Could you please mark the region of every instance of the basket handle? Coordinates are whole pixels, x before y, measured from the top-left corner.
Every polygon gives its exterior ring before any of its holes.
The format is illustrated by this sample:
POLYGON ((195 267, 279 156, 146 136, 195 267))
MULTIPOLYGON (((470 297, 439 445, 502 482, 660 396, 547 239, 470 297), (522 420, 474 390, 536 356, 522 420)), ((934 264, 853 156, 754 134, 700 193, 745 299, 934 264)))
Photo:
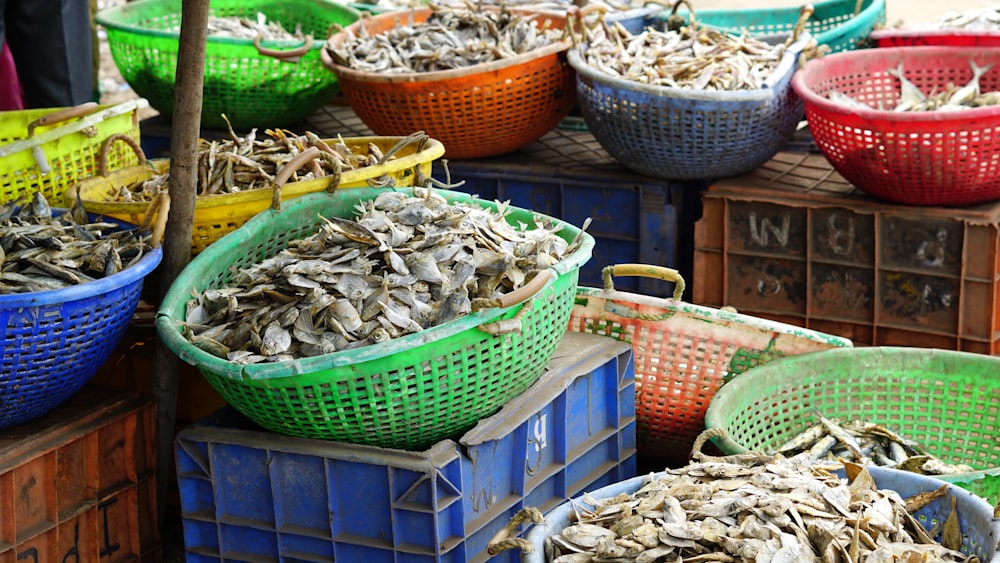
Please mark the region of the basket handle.
POLYGON ((295 62, 302 56, 309 52, 313 43, 313 38, 311 34, 305 36, 305 40, 304 44, 296 48, 286 51, 267 48, 262 46, 263 33, 258 33, 253 40, 253 45, 261 55, 275 58, 285 62, 295 62))
POLYGON ((522 553, 530 553, 535 549, 525 538, 510 537, 515 534, 515 529, 526 520, 530 520, 534 524, 544 523, 544 517, 536 507, 524 507, 511 517, 508 523, 489 540, 486 551, 491 558, 504 551, 511 549, 520 549, 522 553))
POLYGON ((497 300, 499 308, 507 308, 523 302, 535 296, 548 282, 553 277, 553 273, 549 270, 540 270, 534 278, 523 286, 509 293, 500 296, 497 300))
POLYGON ((99 105, 95 102, 85 102, 85 103, 41 116, 27 125, 27 134, 29 137, 33 135, 35 129, 39 127, 49 125, 90 114, 99 109, 99 105))
POLYGON ((686 0, 676 0, 667 19, 667 29, 671 31, 679 31, 684 24, 685 23, 682 17, 677 15, 677 10, 682 4, 687 7, 689 15, 688 27, 692 28, 696 28, 695 12, 690 3, 686 0))
POLYGON ((124 133, 115 133, 107 138, 102 144, 98 161, 98 173, 102 176, 107 176, 107 161, 108 153, 112 144, 116 141, 122 141, 133 150, 138 158, 138 165, 142 166, 147 163, 147 158, 139 143, 132 137, 124 133))
MULTIPOLYGON (((533 306, 533 299, 554 275, 550 270, 543 270, 538 272, 534 278, 523 286, 507 294, 495 299, 484 300, 488 307, 506 308, 523 302, 521 309, 511 318, 483 324, 477 327, 480 331, 493 335, 519 333, 523 328, 523 318, 533 306)), ((474 300, 473 310, 478 310, 474 300)))
POLYGON ((791 44, 798 40, 805 28, 806 23, 814 13, 814 6, 810 3, 802 6, 800 10, 799 17, 796 23, 791 36, 788 41, 788 44, 791 44))
MULTIPOLYGON (((293 174, 303 166, 319 157, 327 158, 327 154, 318 147, 314 145, 296 155, 278 171, 275 177, 272 192, 272 200, 271 209, 276 210, 280 210, 281 206, 281 199, 280 194, 283 186, 293 174)), ((329 175, 330 180, 326 189, 328 193, 334 193, 339 185, 340 179, 339 167, 337 167, 338 173, 329 175)), ((333 157, 328 160, 334 162, 333 157)))
POLYGON ((685 281, 677 270, 660 266, 643 264, 617 264, 603 268, 602 273, 605 290, 610 291, 614 290, 612 276, 629 276, 653 278, 675 283, 673 299, 681 300, 686 286, 685 281))

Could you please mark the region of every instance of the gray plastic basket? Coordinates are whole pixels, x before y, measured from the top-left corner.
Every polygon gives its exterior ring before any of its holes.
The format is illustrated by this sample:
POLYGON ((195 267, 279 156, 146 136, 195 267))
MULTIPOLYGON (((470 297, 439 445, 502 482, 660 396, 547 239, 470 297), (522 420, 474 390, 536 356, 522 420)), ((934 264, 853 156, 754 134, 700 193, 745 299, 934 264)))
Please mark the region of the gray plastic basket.
MULTIPOLYGON (((950 497, 956 498, 963 541, 962 552, 977 555, 983 563, 1000 563, 997 543, 1000 538, 1000 519, 993 518, 993 508, 982 499, 956 486, 948 484, 947 497, 936 500, 915 513, 915 517, 929 530, 935 522, 944 522, 951 511, 950 497)), ((570 516, 573 512, 573 504, 592 509, 593 505, 584 501, 582 497, 563 504, 543 516, 546 522, 532 526, 525 537, 532 547, 531 552, 523 551, 521 557, 522 563, 545 563, 544 544, 546 538, 557 534, 570 524, 570 516)), ((869 471, 879 488, 894 490, 904 498, 923 492, 932 492, 945 483, 934 478, 893 469, 878 467, 868 467, 869 471)), ((640 476, 593 491, 589 495, 598 500, 612 497, 622 493, 630 494, 651 480, 667 476, 666 471, 649 476, 640 476)))

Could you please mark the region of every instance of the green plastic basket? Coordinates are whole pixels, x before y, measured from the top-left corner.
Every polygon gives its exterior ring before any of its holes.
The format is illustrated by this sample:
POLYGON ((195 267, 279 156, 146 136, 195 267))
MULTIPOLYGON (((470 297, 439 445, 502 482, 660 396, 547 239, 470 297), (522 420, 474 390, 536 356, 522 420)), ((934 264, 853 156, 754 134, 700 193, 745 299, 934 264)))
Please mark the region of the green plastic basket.
MULTIPOLYGON (((832 52, 851 50, 867 46, 869 35, 876 25, 885 23, 885 0, 862 0, 860 9, 856 15, 857 0, 827 0, 813 3, 814 13, 807 22, 805 29, 816 39, 818 44, 828 46, 832 52)), ((751 34, 762 36, 792 33, 800 14, 801 6, 788 6, 750 9, 695 10, 695 19, 699 24, 738 33, 745 29, 751 34)), ((676 13, 687 20, 688 12, 680 8, 676 13)), ((664 21, 670 14, 669 10, 660 14, 659 18, 664 21)))
POLYGON ((723 386, 715 395, 705 415, 705 427, 726 429, 729 438, 712 439, 726 455, 751 451, 770 452, 816 422, 815 410, 830 418, 859 419, 879 423, 922 445, 932 454, 947 462, 967 464, 978 471, 956 475, 938 476, 996 504, 1000 495, 1000 358, 964 352, 902 347, 868 347, 827 350, 780 359, 751 369, 723 386))
MULTIPOLYGON (((334 23, 345 26, 360 18, 360 11, 326 0, 211 0, 210 13, 217 16, 240 16, 255 19, 258 12, 292 30, 300 23, 303 32, 314 37, 311 46, 298 60, 261 54, 250 39, 209 37, 206 44, 202 115, 202 125, 207 128, 226 128, 221 114, 225 113, 235 129, 278 127, 295 123, 318 109, 338 93, 335 75, 323 67, 319 54, 334 23)), ((181 0, 140 0, 104 9, 97 13, 95 20, 106 28, 110 51, 122 76, 137 93, 149 100, 151 106, 169 117, 174 110, 174 90, 180 32, 170 30, 179 27, 181 16, 181 0)), ((286 53, 305 46, 301 43, 265 40, 260 43, 262 48, 286 53)))
MULTIPOLYGON (((429 329, 376 345, 309 358, 244 366, 220 359, 195 347, 181 334, 180 327, 191 292, 225 285, 238 267, 252 265, 288 246, 289 241, 312 236, 323 222, 319 215, 347 218, 356 216, 355 205, 375 198, 381 189, 359 188, 331 193, 313 193, 283 203, 280 211, 266 210, 204 250, 184 269, 166 293, 156 319, 158 334, 169 349, 199 370, 226 401, 257 424, 278 433, 418 451, 468 429, 536 382, 567 327, 577 288, 579 269, 590 259, 594 243, 592 236, 552 218, 562 229, 558 234, 568 242, 581 235, 581 247, 550 270, 554 274, 530 300, 509 307, 482 310, 429 329)), ((438 190, 450 202, 474 202, 495 210, 497 205, 457 192, 438 190)), ((510 207, 508 222, 535 225, 533 212, 510 207)))

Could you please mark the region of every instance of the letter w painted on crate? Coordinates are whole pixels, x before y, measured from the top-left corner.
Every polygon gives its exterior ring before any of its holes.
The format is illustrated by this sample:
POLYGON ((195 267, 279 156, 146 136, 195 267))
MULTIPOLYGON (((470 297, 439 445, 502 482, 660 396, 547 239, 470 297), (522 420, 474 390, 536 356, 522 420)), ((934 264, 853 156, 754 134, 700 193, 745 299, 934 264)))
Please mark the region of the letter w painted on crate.
POLYGON ((758 226, 757 214, 753 212, 748 213, 750 235, 753 241, 762 247, 768 247, 771 236, 781 248, 786 247, 789 241, 790 225, 791 220, 789 214, 784 214, 781 218, 781 227, 779 228, 767 217, 761 218, 758 226))

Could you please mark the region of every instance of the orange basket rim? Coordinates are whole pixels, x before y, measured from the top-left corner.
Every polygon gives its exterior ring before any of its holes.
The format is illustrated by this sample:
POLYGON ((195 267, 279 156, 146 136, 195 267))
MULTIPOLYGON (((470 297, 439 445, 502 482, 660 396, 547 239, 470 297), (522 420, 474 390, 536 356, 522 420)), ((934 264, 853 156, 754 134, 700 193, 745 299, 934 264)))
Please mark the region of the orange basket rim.
MULTIPOLYGON (((511 57, 461 68, 438 71, 424 72, 390 73, 385 74, 358 70, 335 63, 329 55, 329 46, 342 44, 350 34, 355 36, 361 25, 367 25, 365 30, 386 20, 399 18, 404 12, 395 11, 369 17, 363 17, 330 37, 320 53, 321 63, 338 77, 361 82, 393 84, 404 83, 445 81, 484 73, 497 71, 563 52, 568 51, 572 44, 571 38, 565 37, 559 41, 534 50, 511 57)), ((559 25, 565 27, 567 20, 562 14, 539 10, 514 9, 508 8, 512 12, 542 16, 559 25)), ((429 7, 409 11, 416 20, 420 22, 435 11, 429 7)), ((482 9, 496 11, 500 8, 487 6, 482 9)))

